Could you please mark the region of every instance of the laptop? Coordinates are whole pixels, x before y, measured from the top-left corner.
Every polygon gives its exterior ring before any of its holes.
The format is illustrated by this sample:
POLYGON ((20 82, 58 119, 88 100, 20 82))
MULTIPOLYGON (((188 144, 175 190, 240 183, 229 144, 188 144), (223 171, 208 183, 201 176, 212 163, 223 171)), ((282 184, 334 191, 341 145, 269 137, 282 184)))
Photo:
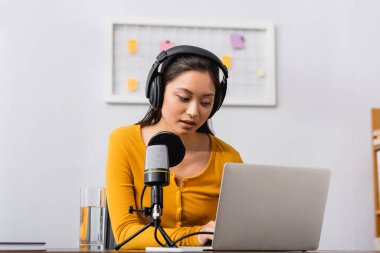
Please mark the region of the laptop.
MULTIPOLYGON (((166 251, 187 252, 193 252, 205 250, 230 250, 235 251, 239 250, 260 251, 301 251, 316 250, 319 244, 325 209, 329 186, 331 173, 329 169, 319 169, 288 167, 235 163, 225 163, 216 218, 216 226, 211 247, 187 247, 168 249, 170 248, 160 248, 166 251)), ((146 251, 157 252, 159 248, 147 248, 146 251)))

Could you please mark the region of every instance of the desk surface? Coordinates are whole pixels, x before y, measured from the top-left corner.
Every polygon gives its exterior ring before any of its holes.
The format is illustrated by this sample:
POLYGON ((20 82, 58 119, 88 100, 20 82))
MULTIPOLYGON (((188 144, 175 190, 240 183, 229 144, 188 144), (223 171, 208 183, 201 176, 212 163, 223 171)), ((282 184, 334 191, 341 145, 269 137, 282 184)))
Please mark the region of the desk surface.
MULTIPOLYGON (((7 252, 12 253, 41 253, 45 252, 54 253, 81 253, 85 252, 98 253, 108 253, 112 252, 114 253, 119 252, 123 252, 125 253, 130 252, 130 253, 134 252, 138 253, 145 252, 145 250, 118 250, 120 251, 112 250, 94 250, 88 251, 72 248, 74 249, 48 249, 45 251, 2 251, 0 250, 1 253, 7 252)), ((380 251, 370 251, 372 250, 364 251, 358 251, 352 250, 354 251, 346 250, 338 250, 330 251, 326 250, 320 251, 308 251, 311 253, 380 253, 380 251)), ((220 253, 250 253, 248 252, 256 253, 260 253, 257 251, 213 251, 211 252, 220 253)), ((272 253, 268 251, 267 251, 263 253, 272 253)))

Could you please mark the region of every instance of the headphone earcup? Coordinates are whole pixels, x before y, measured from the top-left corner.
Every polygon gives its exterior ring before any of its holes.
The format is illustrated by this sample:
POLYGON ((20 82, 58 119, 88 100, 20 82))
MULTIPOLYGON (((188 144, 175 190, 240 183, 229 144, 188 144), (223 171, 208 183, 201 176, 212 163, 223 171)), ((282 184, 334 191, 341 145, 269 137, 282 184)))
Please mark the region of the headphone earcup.
POLYGON ((151 83, 151 85, 149 93, 150 93, 149 98, 150 103, 154 109, 157 109, 161 107, 163 98, 162 76, 158 73, 151 83))
POLYGON ((220 104, 219 109, 222 104, 223 104, 227 91, 227 80, 224 76, 221 82, 221 89, 220 100, 220 104))
POLYGON ((223 77, 223 79, 220 83, 220 87, 219 91, 215 94, 215 98, 213 107, 209 117, 210 118, 219 110, 223 103, 224 99, 226 95, 227 87, 227 82, 226 78, 223 77))
POLYGON ((163 103, 164 90, 164 86, 161 73, 159 73, 156 78, 156 100, 157 108, 161 108, 163 103))

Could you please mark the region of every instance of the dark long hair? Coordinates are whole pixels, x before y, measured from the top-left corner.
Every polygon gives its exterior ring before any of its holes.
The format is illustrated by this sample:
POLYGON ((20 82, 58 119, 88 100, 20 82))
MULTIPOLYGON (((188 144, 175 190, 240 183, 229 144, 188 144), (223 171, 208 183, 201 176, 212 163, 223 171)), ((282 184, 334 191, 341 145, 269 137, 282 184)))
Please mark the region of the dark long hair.
MULTIPOLYGON (((215 86, 215 91, 214 104, 219 100, 220 92, 219 69, 217 65, 205 57, 193 55, 185 55, 183 56, 175 57, 167 61, 162 64, 160 72, 162 73, 163 86, 163 95, 165 90, 165 86, 171 81, 178 77, 181 74, 188 71, 193 71, 208 72, 215 86)), ((159 122, 161 118, 162 102, 156 110, 151 105, 148 110, 148 111, 142 120, 135 124, 137 125, 145 126, 149 125, 153 125, 159 122)), ((195 131, 204 133, 213 134, 210 128, 209 123, 209 119, 195 131)))

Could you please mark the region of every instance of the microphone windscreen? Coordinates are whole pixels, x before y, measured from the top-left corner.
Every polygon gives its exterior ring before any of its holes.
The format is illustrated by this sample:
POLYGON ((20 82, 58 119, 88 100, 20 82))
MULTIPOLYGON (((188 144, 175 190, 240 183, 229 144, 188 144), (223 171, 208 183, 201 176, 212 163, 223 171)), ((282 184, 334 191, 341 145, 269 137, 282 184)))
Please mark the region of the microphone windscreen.
POLYGON ((148 145, 148 146, 157 145, 166 145, 168 149, 169 163, 169 167, 173 167, 179 164, 183 159, 185 155, 185 148, 183 143, 179 136, 178 136, 173 133, 165 131, 163 131, 156 134, 149 140, 148 145))
POLYGON ((147 147, 146 152, 145 166, 145 170, 156 169, 167 169, 168 171, 169 166, 169 162, 168 149, 166 145, 153 145, 147 147))

